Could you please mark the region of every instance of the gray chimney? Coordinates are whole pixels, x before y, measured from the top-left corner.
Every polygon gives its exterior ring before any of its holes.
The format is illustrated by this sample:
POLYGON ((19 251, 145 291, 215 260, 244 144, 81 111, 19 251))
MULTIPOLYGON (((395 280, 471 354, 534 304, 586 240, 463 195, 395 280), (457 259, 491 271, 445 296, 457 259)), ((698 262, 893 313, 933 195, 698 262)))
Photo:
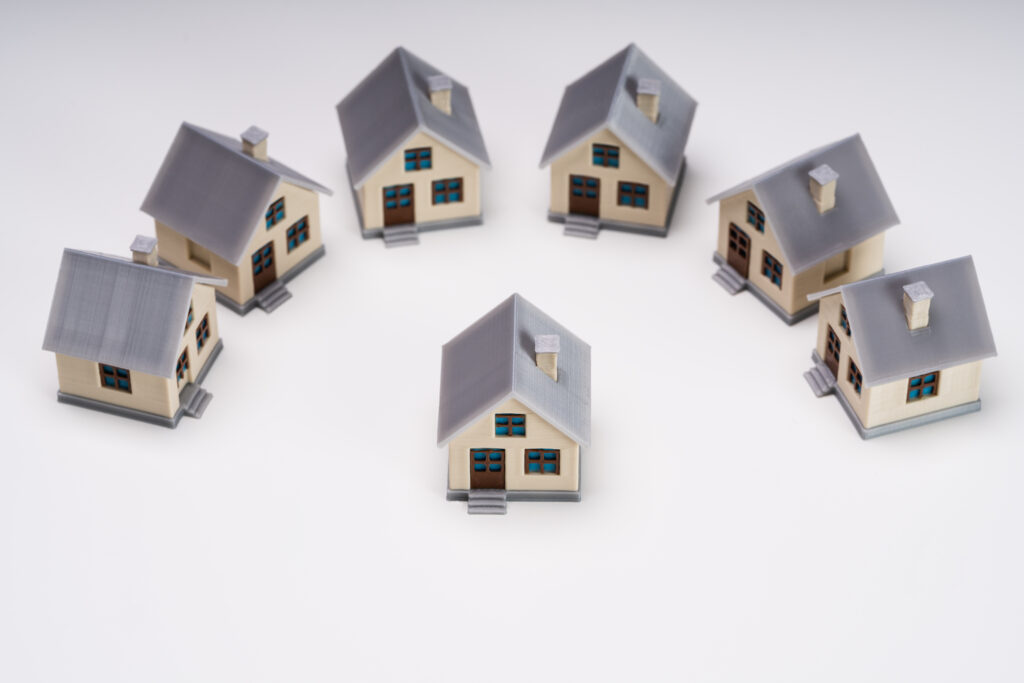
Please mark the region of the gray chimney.
POLYGON ((269 134, 256 126, 251 126, 241 134, 242 145, 244 153, 260 161, 268 161, 267 146, 267 139, 269 134))
POLYGON ((903 286, 903 304, 909 330, 917 330, 927 327, 929 323, 930 303, 934 296, 933 292, 923 280, 903 286))
POLYGON ((158 266, 158 244, 156 238, 137 234, 130 247, 132 254, 132 258, 134 262, 152 266, 158 266))
POLYGON ((428 86, 430 94, 431 103, 438 109, 448 115, 452 114, 451 99, 452 89, 453 83, 451 78, 445 75, 436 75, 428 77, 428 86))
POLYGON ((822 164, 809 172, 809 185, 810 193, 821 215, 835 207, 837 182, 839 174, 826 164, 822 164))
POLYGON ((557 335, 537 335, 535 338, 535 355, 537 367, 539 368, 552 379, 557 382, 558 377, 557 364, 557 360, 560 347, 560 337, 557 335))
POLYGON ((661 81, 657 79, 641 78, 638 82, 637 89, 636 106, 653 122, 657 122, 659 115, 660 98, 661 88, 661 81))

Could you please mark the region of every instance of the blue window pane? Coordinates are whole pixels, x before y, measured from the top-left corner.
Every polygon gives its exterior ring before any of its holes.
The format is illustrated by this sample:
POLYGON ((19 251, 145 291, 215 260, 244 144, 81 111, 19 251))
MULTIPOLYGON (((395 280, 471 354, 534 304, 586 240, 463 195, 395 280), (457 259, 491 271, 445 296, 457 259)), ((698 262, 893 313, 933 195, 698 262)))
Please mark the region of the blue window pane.
POLYGON ((111 377, 104 377, 104 382, 107 386, 111 386, 111 387, 115 385, 115 380, 111 377))
POLYGON ((414 152, 409 151, 405 153, 405 159, 407 160, 411 160, 416 158, 416 153, 414 152))
POLYGON ((781 280, 778 276, 773 276, 772 279, 773 283, 779 286, 781 286, 781 280))
POLYGON ((920 394, 920 390, 916 389, 910 391, 908 398, 912 400, 918 398, 920 394))
POLYGON ((540 454, 536 452, 529 452, 528 455, 528 459, 531 460, 539 460, 540 458, 540 454))
POLYGON ((544 473, 555 473, 556 469, 556 465, 553 463, 544 463, 544 473))
POLYGON ((437 203, 445 203, 445 195, 443 194, 435 194, 434 197, 434 202, 437 203))
POLYGON ((397 203, 394 201, 389 201, 385 203, 385 207, 389 209, 393 209, 397 207, 397 203))
POLYGON ((122 389, 127 389, 129 388, 129 384, 127 380, 119 379, 118 382, 119 387, 124 388, 122 389))
POLYGON ((495 420, 497 424, 508 424, 509 418, 507 417, 502 416, 500 417, 496 417, 495 420))
POLYGON ((448 188, 451 189, 459 189, 461 185, 461 181, 450 181, 448 184, 448 188))
POLYGON ((635 189, 635 193, 641 195, 646 194, 647 189, 645 187, 638 185, 635 189))
POLYGON ((127 370, 121 369, 117 369, 116 374, 120 377, 126 377, 129 375, 128 374, 127 370))
POLYGON ((608 156, 617 157, 619 154, 619 149, 609 148, 607 151, 608 156))
POLYGON ((604 165, 604 161, 603 157, 598 156, 594 156, 593 159, 593 164, 596 165, 601 166, 599 165, 604 165))
POLYGON ((474 460, 481 461, 485 460, 486 456, 486 454, 482 452, 474 452, 473 455, 474 460))
POLYGON ((594 191, 590 191, 588 190, 585 195, 589 198, 596 198, 597 196, 596 192, 594 191))
POLYGON ((478 472, 481 472, 486 471, 486 465, 484 464, 474 464, 474 470, 478 472))
POLYGON ((645 207, 646 205, 646 201, 645 199, 641 197, 637 197, 635 200, 635 205, 638 207, 645 207))
POLYGON ((507 426, 503 427, 495 427, 495 434, 502 436, 508 435, 510 429, 507 426))
POLYGON ((443 182, 436 182, 434 185, 434 189, 438 191, 444 190, 445 188, 445 183, 443 182))
POLYGON ((104 372, 110 373, 114 373, 112 366, 108 366, 104 365, 103 368, 104 372))
POLYGON ((411 193, 409 192, 411 191, 409 187, 402 187, 399 193, 402 196, 407 196, 411 193))
POLYGON ((583 196, 583 190, 573 188, 572 193, 574 196, 581 197, 583 196))
POLYGON ((448 201, 452 202, 456 202, 460 201, 460 193, 455 192, 457 193, 449 193, 448 197, 448 201))
POLYGON ((583 182, 581 178, 577 177, 572 177, 572 182, 574 185, 581 186, 583 185, 583 182))
POLYGON ((627 195, 621 195, 619 201, 620 205, 632 205, 632 198, 627 195))
POLYGON ((619 165, 619 161, 617 158, 613 158, 608 160, 608 165, 612 167, 617 168, 619 165))
POLYGON ((253 255, 252 260, 253 264, 257 264, 260 260, 260 256, 258 253, 253 255))
POLYGON ((540 473, 540 463, 528 463, 528 472, 533 473, 540 473))
POLYGON ((492 472, 500 472, 502 468, 502 465, 497 463, 493 463, 489 465, 489 470, 492 472))
POLYGON ((415 170, 416 168, 416 162, 414 161, 406 161, 405 164, 405 170, 415 170))
POLYGON ((419 152, 420 159, 421 158, 430 158, 431 156, 431 150, 429 149, 424 149, 419 152))
POLYGON ((521 416, 517 417, 513 417, 512 420, 512 424, 516 425, 521 424, 525 424, 525 416, 521 416))
POLYGON ((597 180, 595 179, 588 179, 586 182, 587 186, 592 187, 596 187, 597 185, 597 180))
POLYGON ((294 249, 297 245, 297 244, 296 240, 292 239, 293 240, 289 240, 288 245, 289 249, 294 249))
POLYGON ((910 385, 913 386, 919 386, 921 383, 921 378, 915 378, 910 381, 910 385))
POLYGON ((547 460, 555 460, 557 455, 553 452, 547 452, 545 453, 544 454, 544 459, 547 460))
POLYGON ((388 188, 390 189, 385 190, 385 197, 390 198, 394 198, 396 195, 396 190, 392 188, 388 188))
POLYGON ((927 383, 933 383, 935 380, 935 374, 929 374, 924 378, 924 382, 927 383))
POLYGON ((517 426, 512 428, 513 435, 521 436, 525 436, 525 426, 517 426))
POLYGON ((253 268, 253 275, 257 275, 261 272, 262 272, 262 265, 258 265, 253 268))
POLYGON ((299 242, 301 243, 307 240, 308 238, 308 234, 304 233, 299 236, 299 242))
POLYGON ((263 264, 264 268, 269 268, 272 262, 272 259, 266 259, 263 264))
POLYGON ((928 386, 923 388, 923 395, 927 396, 932 394, 934 391, 934 387, 932 386, 928 386))
POLYGON ((629 193, 633 191, 633 187, 631 184, 627 183, 621 183, 620 186, 620 191, 629 193))
POLYGON ((279 211, 277 215, 277 219, 278 221, 283 220, 284 216, 284 211, 282 210, 283 211, 279 211))
POLYGON ((272 247, 268 246, 267 247, 263 249, 262 255, 265 257, 269 256, 271 252, 271 248, 272 247))
POLYGON ((500 462, 502 459, 502 453, 498 451, 492 451, 490 454, 490 460, 496 462, 500 462))
POLYGON ((432 162, 428 159, 420 161, 420 168, 423 169, 428 169, 432 167, 432 162))
POLYGON ((286 232, 287 237, 293 237, 295 233, 296 229, 293 227, 286 232))
POLYGON ((410 200, 408 199, 401 199, 399 203, 400 207, 405 207, 410 205, 410 200))

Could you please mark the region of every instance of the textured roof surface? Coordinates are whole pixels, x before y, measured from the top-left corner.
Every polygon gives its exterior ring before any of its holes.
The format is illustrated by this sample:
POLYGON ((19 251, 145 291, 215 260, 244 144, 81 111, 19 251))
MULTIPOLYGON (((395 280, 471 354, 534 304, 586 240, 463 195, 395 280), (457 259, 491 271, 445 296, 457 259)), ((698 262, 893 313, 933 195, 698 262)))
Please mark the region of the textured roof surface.
POLYGON ((842 294, 866 386, 881 384, 994 356, 996 350, 973 260, 970 256, 951 260, 845 285, 813 296, 819 298, 838 291, 842 294), (930 303, 929 326, 919 330, 909 331, 902 302, 903 287, 923 280, 934 294, 930 303))
POLYGON ((331 191, 273 159, 261 161, 243 153, 241 141, 183 122, 140 209, 154 218, 234 264, 240 263, 245 248, 273 197, 279 182, 283 180, 311 190, 330 195, 331 191))
POLYGON ((43 345, 44 350, 164 377, 172 378, 195 282, 203 280, 177 270, 151 266, 112 256, 65 249, 58 277, 43 345))
POLYGON ((634 44, 630 45, 567 87, 562 98, 540 165, 544 167, 605 126, 667 182, 674 185, 685 155, 685 149, 697 104, 689 95, 634 44), (639 79, 657 79, 661 85, 658 122, 653 122, 635 105, 639 79))
POLYGON ((451 106, 452 112, 449 116, 431 104, 428 80, 443 73, 399 46, 339 103, 336 108, 348 157, 348 166, 354 185, 358 187, 411 136, 418 131, 424 131, 479 165, 487 167, 490 162, 468 89, 458 81, 452 81, 451 106))
POLYGON ((516 398, 569 437, 584 445, 589 445, 591 410, 590 346, 519 295, 514 294, 445 345, 442 350, 441 392, 438 425, 438 441, 441 446, 507 398, 516 398), (559 335, 558 382, 553 380, 535 365, 534 337, 549 334, 559 335))
POLYGON ((816 149, 710 198, 707 203, 716 202, 752 188, 782 249, 784 262, 797 274, 832 255, 846 250, 900 222, 859 134, 855 134, 832 144, 816 149), (838 174, 835 207, 823 214, 819 213, 809 190, 809 173, 825 163, 838 174))

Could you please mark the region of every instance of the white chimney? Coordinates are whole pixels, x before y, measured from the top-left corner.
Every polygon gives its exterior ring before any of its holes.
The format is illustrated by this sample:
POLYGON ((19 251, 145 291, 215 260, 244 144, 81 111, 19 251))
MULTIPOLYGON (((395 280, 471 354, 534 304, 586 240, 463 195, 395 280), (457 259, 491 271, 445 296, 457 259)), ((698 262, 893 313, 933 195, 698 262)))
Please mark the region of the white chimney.
POLYGON ((535 338, 535 354, 537 367, 547 374, 550 378, 557 382, 558 377, 557 364, 557 360, 560 347, 560 337, 557 335, 537 335, 535 338))
POLYGON ((241 134, 242 145, 244 153, 260 161, 268 161, 267 146, 267 139, 269 134, 265 131, 255 126, 251 126, 241 134))
POLYGON ((152 266, 158 266, 158 258, 157 239, 154 237, 150 237, 142 235, 137 235, 131 245, 132 258, 134 262, 152 266))
POLYGON ((638 82, 637 89, 636 106, 653 122, 657 122, 659 115, 661 85, 661 81, 657 79, 641 78, 638 82))
POLYGON ((452 88, 453 83, 451 78, 445 75, 435 75, 428 77, 428 86, 430 94, 431 103, 438 109, 450 116, 452 112, 451 102, 452 88))
POLYGON ((934 295, 932 291, 923 280, 903 286, 903 304, 909 330, 916 330, 928 327, 929 321, 930 303, 934 295))
POLYGON ((810 193, 821 215, 835 207, 837 182, 839 174, 826 164, 822 164, 809 172, 809 185, 810 193))

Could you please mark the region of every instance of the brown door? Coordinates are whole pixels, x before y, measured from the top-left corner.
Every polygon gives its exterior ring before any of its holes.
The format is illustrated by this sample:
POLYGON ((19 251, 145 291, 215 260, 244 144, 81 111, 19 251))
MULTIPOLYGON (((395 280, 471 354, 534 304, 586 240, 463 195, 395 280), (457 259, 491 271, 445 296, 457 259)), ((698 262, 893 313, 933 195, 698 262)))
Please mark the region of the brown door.
POLYGON ((273 242, 271 241, 264 245, 252 254, 251 260, 254 285, 254 293, 259 291, 271 283, 276 279, 276 267, 274 253, 273 242))
POLYGON ((571 174, 569 193, 569 214, 580 214, 599 217, 600 180, 596 178, 571 174))
POLYGON ((505 489, 505 451, 501 449, 494 449, 484 448, 482 449, 471 449, 470 460, 470 489, 505 489))
POLYGON ((740 229, 735 224, 730 224, 729 229, 729 242, 727 255, 728 255, 727 261, 729 266, 736 270, 742 277, 747 278, 749 273, 750 253, 750 241, 748 235, 740 229))
POLYGON ((839 338, 835 333, 831 325, 827 325, 827 338, 825 362, 828 367, 834 376, 838 377, 840 353, 841 349, 841 342, 839 338))
POLYGON ((388 226, 415 223, 414 198, 414 188, 412 184, 390 186, 383 189, 384 225, 388 226))

